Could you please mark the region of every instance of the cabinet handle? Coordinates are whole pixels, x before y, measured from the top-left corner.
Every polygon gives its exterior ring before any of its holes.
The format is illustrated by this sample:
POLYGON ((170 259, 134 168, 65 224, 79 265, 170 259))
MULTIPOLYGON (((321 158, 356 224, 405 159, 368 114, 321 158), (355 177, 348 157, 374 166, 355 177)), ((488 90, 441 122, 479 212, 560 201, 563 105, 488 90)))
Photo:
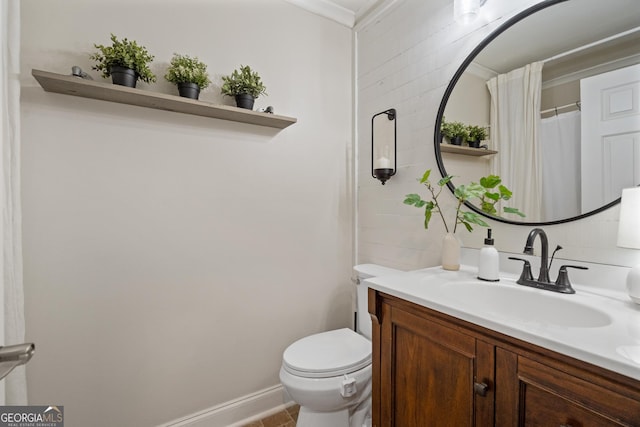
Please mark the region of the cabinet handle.
POLYGON ((488 389, 489 391, 489 386, 485 383, 474 383, 474 393, 480 396, 486 396, 488 389))

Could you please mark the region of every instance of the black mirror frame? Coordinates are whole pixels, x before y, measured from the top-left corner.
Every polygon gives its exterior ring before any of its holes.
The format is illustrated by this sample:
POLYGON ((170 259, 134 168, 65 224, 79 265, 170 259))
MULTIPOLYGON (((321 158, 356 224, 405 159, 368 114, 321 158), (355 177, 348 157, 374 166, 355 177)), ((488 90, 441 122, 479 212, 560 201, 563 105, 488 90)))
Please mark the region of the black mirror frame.
MULTIPOLYGON (((442 178, 448 175, 443 163, 440 145, 442 138, 440 130, 445 108, 451 94, 457 83, 466 69, 480 52, 494 39, 516 23, 539 11, 554 5, 565 2, 570 0, 546 0, 532 6, 512 17, 494 31, 488 36, 470 53, 457 70, 446 89, 439 107, 435 123, 434 142, 436 161, 442 178)), ((468 208, 486 217, 499 222, 516 225, 530 226, 539 225, 551 225, 565 223, 585 218, 596 214, 606 210, 620 203, 621 197, 595 210, 573 217, 557 220, 542 222, 526 222, 514 221, 501 217, 490 215, 468 201, 464 203, 468 208)), ((452 182, 448 181, 447 186, 452 193, 454 193, 455 187, 452 182)))

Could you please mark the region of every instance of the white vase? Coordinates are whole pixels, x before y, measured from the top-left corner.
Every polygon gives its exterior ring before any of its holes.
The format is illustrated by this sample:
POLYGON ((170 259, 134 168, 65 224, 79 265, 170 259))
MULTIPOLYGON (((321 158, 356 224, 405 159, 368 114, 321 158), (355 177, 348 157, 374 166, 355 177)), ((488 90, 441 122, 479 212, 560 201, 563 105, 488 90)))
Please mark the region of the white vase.
POLYGON ((443 269, 447 270, 456 271, 460 269, 460 250, 461 246, 459 241, 453 233, 448 233, 443 237, 442 248, 442 256, 441 260, 443 269))

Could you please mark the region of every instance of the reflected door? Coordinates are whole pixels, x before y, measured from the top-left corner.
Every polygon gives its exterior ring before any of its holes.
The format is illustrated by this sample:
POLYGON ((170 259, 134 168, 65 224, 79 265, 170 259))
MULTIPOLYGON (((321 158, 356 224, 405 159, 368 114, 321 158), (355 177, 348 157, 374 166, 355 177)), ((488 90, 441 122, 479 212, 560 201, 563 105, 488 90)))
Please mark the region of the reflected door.
POLYGON ((639 64, 581 80, 582 124, 581 132, 582 136, 581 170, 582 186, 582 211, 586 213, 620 197, 622 189, 640 184, 640 64, 639 64))

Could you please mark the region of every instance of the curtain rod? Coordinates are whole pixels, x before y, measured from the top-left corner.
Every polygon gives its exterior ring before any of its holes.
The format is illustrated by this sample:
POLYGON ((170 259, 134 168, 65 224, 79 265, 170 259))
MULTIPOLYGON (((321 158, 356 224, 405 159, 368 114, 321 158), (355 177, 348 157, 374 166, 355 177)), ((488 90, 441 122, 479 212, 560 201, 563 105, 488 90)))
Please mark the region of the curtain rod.
POLYGON ((555 107, 541 111, 540 114, 544 114, 549 113, 554 111, 557 116, 558 110, 570 108, 576 108, 581 111, 581 103, 582 102, 578 101, 577 102, 561 106, 555 107))
POLYGON ((583 50, 591 48, 610 41, 617 39, 636 32, 640 31, 640 27, 636 27, 634 28, 605 38, 576 48, 556 55, 543 60, 542 62, 545 63, 579 52, 583 50))

